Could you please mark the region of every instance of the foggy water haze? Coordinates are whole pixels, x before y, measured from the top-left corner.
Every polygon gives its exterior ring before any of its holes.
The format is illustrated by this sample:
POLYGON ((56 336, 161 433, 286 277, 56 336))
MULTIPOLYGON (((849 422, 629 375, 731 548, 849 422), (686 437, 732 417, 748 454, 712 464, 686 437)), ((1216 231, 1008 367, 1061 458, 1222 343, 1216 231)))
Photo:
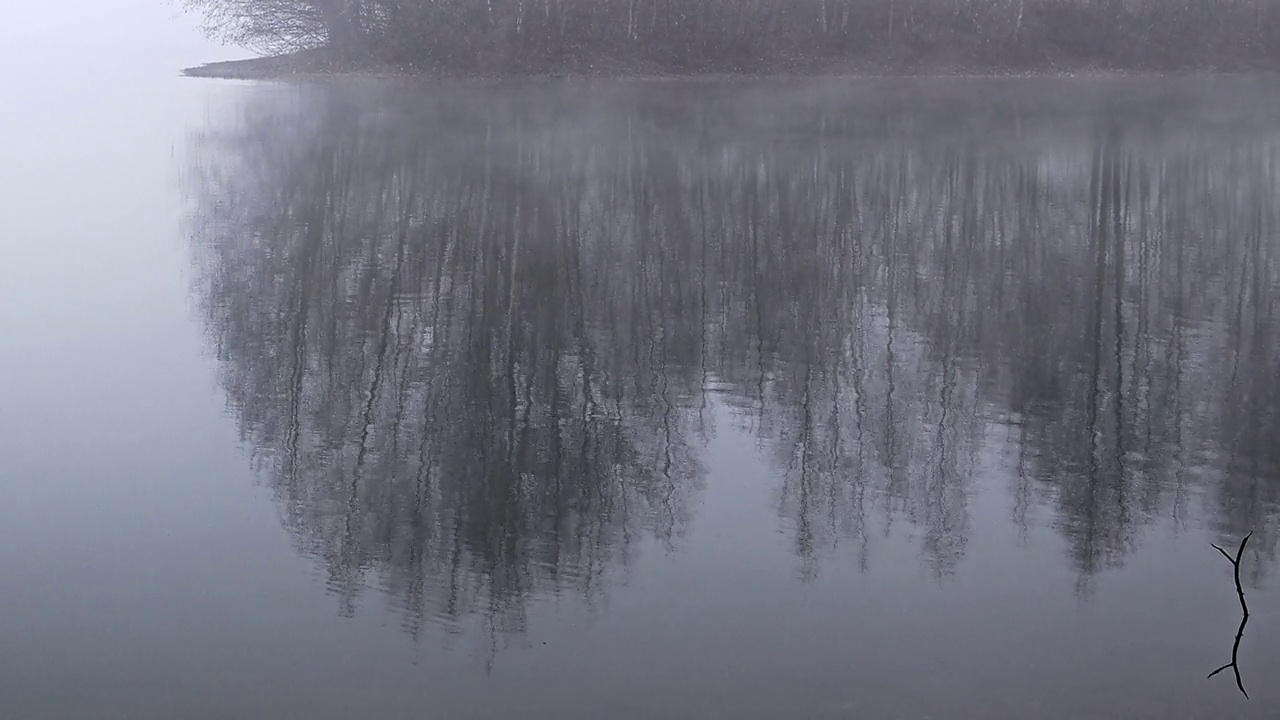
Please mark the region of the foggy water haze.
POLYGON ((1280 111, 1269 76, 460 81, 345 77, 292 83, 183 79, 179 67, 242 53, 210 44, 177 6, 130 0, 111 14, 90 3, 23 4, 4 44, 22 57, 51 56, 44 72, 6 62, 0 176, 6 223, 0 238, 0 718, 158 718, 1269 718, 1280 705, 1276 557, 1280 511, 1277 206, 1280 111), (1251 531, 1239 574, 1250 613, 1244 631, 1228 553, 1251 531))

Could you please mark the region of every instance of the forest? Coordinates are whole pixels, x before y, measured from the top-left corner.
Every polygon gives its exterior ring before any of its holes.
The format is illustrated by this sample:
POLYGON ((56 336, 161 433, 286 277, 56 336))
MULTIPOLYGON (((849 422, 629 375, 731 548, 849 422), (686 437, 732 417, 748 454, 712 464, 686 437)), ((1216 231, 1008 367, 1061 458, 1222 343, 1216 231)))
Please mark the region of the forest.
POLYGON ((1280 55, 1280 4, 1263 0, 183 0, 187 8, 200 14, 211 36, 271 56, 255 61, 216 64, 191 70, 191 74, 375 71, 414 74, 475 75, 530 75, 834 74, 880 72, 1044 72, 1097 70, 1180 71, 1272 69, 1280 55))

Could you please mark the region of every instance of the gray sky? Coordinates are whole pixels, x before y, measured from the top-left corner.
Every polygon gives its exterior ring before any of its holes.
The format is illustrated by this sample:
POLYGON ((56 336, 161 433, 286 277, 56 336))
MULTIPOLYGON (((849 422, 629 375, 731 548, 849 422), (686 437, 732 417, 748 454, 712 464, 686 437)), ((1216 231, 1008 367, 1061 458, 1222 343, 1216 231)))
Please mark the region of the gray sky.
POLYGON ((205 38, 198 30, 198 18, 182 12, 179 0, 6 0, 5 22, 0 24, 0 80, 12 75, 37 74, 47 77, 129 71, 150 72, 175 72, 180 68, 208 61, 249 56, 247 52, 238 48, 224 47, 205 38))

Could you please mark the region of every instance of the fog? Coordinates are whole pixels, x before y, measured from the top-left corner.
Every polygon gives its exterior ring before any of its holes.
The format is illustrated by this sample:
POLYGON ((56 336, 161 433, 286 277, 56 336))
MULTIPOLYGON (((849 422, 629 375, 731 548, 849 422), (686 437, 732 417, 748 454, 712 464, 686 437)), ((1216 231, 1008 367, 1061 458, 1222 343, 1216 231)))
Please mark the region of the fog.
POLYGON ((102 78, 126 72, 132 75, 175 74, 183 67, 203 61, 244 57, 250 53, 211 41, 200 31, 198 19, 184 12, 178 3, 167 0, 41 0, 32 2, 18 1, 6 3, 6 22, 0 24, 0 79, 9 86, 16 82, 28 87, 39 87, 80 78, 102 78))
MULTIPOLYGON (((1280 107, 1272 78, 1206 76, 748 79, 311 77, 307 82, 183 78, 182 68, 255 54, 210 40, 179 0, 8 0, 0 50, 0 719, 276 718, 882 718, 1275 717, 1280 667, 1280 302, 1280 107), (1239 575, 1254 617, 1244 633, 1231 567, 1210 544, 1234 550, 1253 532, 1239 575), (1229 674, 1204 676, 1237 658, 1249 701, 1229 674)), ((498 45, 509 31, 534 50, 580 8, 626 8, 622 0, 493 1, 495 20, 458 21, 498 45), (504 30, 502 8, 532 15, 504 30)), ((932 27, 903 8, 982 7, 979 1, 885 0, 898 29, 932 27)), ((1174 8, 1154 0, 1110 4, 1047 0, 1026 7, 1174 8)), ((640 29, 683 24, 683 16, 637 13, 640 29)), ((806 6, 881 11, 886 4, 829 1, 806 6)), ((681 0, 636 0, 637 7, 676 7, 681 0)))

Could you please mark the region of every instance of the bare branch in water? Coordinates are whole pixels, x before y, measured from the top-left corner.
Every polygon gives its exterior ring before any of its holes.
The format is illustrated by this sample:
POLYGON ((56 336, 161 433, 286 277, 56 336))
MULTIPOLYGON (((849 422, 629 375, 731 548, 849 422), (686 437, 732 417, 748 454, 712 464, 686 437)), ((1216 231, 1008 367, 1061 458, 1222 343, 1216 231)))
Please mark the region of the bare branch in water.
POLYGON ((1231 662, 1220 667, 1209 674, 1207 678, 1211 678, 1229 667, 1233 670, 1237 686, 1241 693, 1248 699, 1248 694, 1243 685, 1238 665, 1238 651, 1249 617, 1249 613, 1240 576, 1240 565, 1245 548, 1252 534, 1251 530, 1241 541, 1234 558, 1221 547, 1215 544, 1211 545, 1222 554, 1234 566, 1234 580, 1242 612, 1242 618, 1233 645, 1231 662))

